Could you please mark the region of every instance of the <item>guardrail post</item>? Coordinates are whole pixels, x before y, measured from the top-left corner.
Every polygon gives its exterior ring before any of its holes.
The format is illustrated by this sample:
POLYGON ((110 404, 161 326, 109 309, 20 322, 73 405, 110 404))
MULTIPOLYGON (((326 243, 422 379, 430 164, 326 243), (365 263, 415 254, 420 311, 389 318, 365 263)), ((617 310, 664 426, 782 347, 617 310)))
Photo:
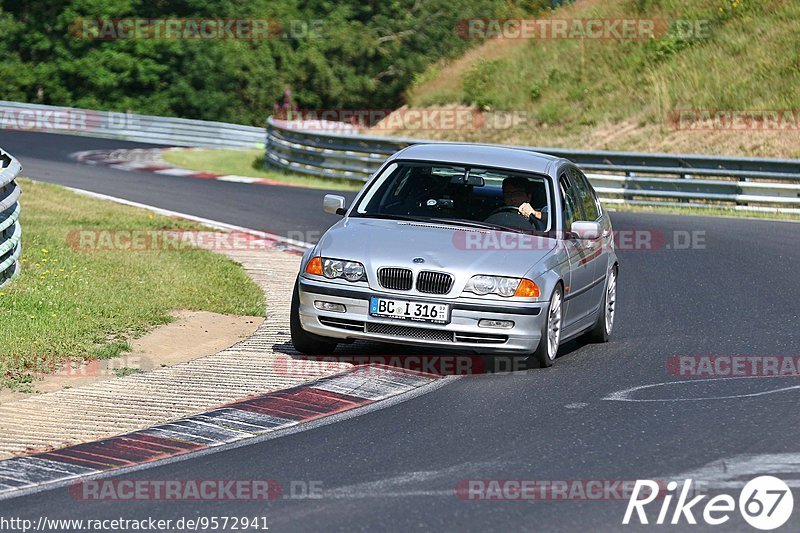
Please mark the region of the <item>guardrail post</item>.
MULTIPOLYGON (((680 176, 681 179, 686 180, 692 179, 692 175, 685 173, 681 173, 680 176)), ((684 198, 678 200, 681 203, 689 204, 691 200, 684 198)))
MULTIPOLYGON (((625 173, 626 180, 623 183, 622 190, 625 191, 630 190, 630 187, 628 179, 636 176, 635 172, 627 171, 625 173)), ((633 200, 633 194, 623 194, 622 197, 624 200, 629 201, 633 200)))
POLYGON ((271 168, 269 156, 271 152, 270 141, 271 143, 271 133, 273 128, 270 122, 268 120, 267 122, 265 134, 265 145, 264 158, 263 169, 268 170, 271 168))

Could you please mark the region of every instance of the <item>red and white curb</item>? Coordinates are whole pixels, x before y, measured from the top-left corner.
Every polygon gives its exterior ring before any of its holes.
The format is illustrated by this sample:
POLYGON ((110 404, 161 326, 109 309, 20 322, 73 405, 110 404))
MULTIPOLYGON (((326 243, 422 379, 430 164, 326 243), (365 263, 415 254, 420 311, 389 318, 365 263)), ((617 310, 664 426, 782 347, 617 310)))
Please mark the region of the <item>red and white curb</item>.
POLYGON ((362 366, 295 387, 248 398, 212 410, 145 429, 97 441, 0 461, 0 499, 43 486, 123 468, 128 468, 249 439, 394 397, 442 379, 434 375, 383 366, 362 366))
POLYGON ((175 166, 163 160, 163 152, 193 150, 193 148, 168 147, 168 148, 133 149, 95 150, 77 152, 70 154, 71 158, 83 164, 102 166, 127 171, 147 172, 165 175, 252 184, 290 186, 299 186, 268 179, 237 175, 223 175, 208 171, 191 170, 175 166))

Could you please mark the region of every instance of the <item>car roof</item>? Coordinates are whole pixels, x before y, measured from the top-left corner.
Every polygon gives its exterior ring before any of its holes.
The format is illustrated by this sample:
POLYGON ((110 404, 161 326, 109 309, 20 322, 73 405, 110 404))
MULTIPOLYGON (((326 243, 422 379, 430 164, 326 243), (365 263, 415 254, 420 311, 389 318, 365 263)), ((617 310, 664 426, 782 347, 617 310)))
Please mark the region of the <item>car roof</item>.
POLYGON ((419 160, 458 164, 459 165, 480 167, 484 166, 546 174, 552 163, 563 159, 537 152, 514 148, 488 145, 447 143, 419 144, 410 146, 391 156, 388 160, 419 160))

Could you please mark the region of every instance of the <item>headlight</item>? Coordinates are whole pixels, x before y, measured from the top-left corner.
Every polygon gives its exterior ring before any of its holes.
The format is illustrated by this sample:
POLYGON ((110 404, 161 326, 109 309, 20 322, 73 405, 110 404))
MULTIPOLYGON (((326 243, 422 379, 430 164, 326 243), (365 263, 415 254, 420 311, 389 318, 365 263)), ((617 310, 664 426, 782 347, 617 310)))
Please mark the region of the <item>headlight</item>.
POLYGON ((363 265, 358 262, 334 259, 322 258, 322 274, 328 279, 343 278, 352 282, 366 280, 365 270, 363 265))
POLYGON ((480 275, 472 277, 469 281, 465 290, 481 295, 489 294, 497 288, 498 277, 480 275))
POLYGON ((350 281, 358 281, 364 278, 365 270, 362 264, 357 262, 346 262, 344 266, 344 277, 350 281))
POLYGON ((522 278, 516 278, 482 275, 476 275, 471 278, 465 286, 464 291, 480 295, 495 294, 505 297, 519 296, 522 297, 538 297, 538 288, 532 281, 522 278), (524 287, 524 292, 518 289, 524 287))
POLYGON ((344 262, 339 260, 323 259, 323 275, 328 278, 334 278, 341 277, 344 271, 344 262))

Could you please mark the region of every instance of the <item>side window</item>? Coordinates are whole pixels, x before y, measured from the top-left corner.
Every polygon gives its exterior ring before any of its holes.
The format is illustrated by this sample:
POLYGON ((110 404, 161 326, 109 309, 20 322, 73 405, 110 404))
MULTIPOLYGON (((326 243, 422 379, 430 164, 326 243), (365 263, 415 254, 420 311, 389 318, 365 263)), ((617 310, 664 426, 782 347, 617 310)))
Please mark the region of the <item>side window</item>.
POLYGON ((563 231, 567 232, 571 231, 572 223, 580 219, 582 215, 575 194, 575 189, 572 185, 571 181, 566 174, 562 173, 559 178, 559 184, 562 207, 563 219, 563 231))
POLYGON ((588 191, 590 196, 593 200, 598 212, 598 216, 603 216, 603 210, 602 205, 598 197, 596 192, 592 186, 590 182, 584 173, 578 170, 578 174, 585 185, 588 191))
POLYGON ((574 168, 570 168, 570 172, 573 178, 577 195, 587 221, 594 221, 598 219, 600 215, 599 205, 595 194, 586 177, 581 172, 574 168))

